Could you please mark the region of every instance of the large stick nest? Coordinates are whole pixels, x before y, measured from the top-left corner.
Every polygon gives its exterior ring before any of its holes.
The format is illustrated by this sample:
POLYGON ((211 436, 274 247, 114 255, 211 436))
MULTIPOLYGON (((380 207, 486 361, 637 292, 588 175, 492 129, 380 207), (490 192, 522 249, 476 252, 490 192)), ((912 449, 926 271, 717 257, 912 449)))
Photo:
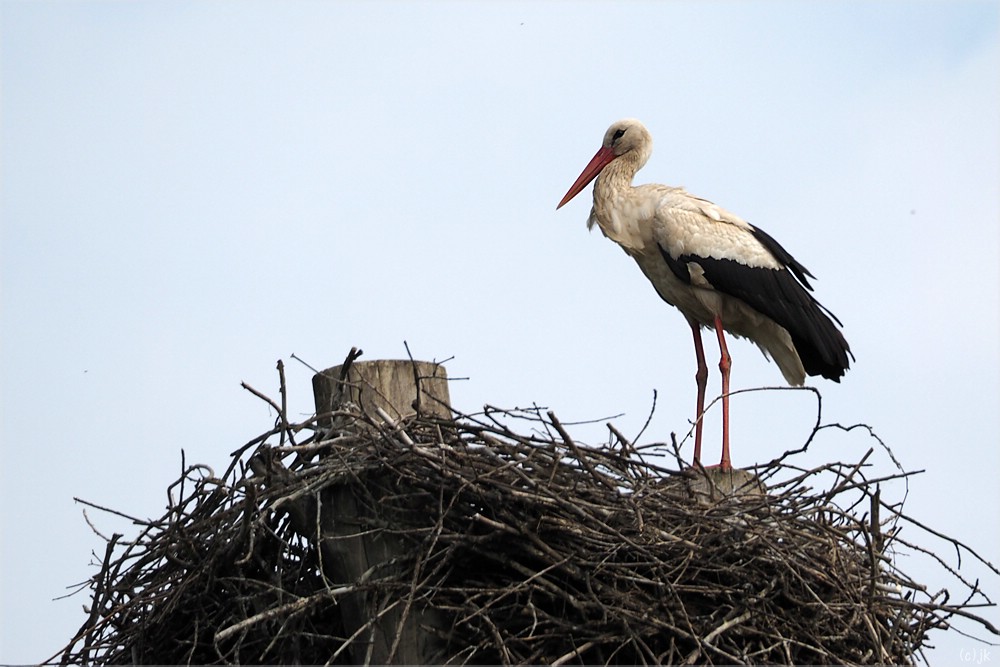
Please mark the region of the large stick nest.
POLYGON ((997 629, 968 610, 991 601, 952 570, 965 589, 960 603, 949 603, 947 591, 932 595, 897 568, 892 555, 900 549, 929 552, 899 537, 903 508, 880 498, 879 485, 909 473, 870 478, 868 459, 801 471, 785 457, 755 470, 765 486, 730 495, 715 492, 702 472, 670 470, 646 448, 638 450, 615 430, 606 445, 588 446, 575 442, 551 412, 491 410, 450 420, 418 416, 396 424, 350 406, 291 425, 282 411, 276 427, 237 451, 222 477, 199 465, 187 467, 170 489, 171 505, 161 519, 137 522, 144 527, 131 541, 110 537, 98 572, 90 582, 93 599, 88 620, 61 656, 70 663, 345 663, 404 657, 417 628, 423 659, 451 663, 715 663, 915 663, 932 630, 943 628, 958 614, 996 635, 997 629), (387 554, 359 576, 349 580, 337 567, 357 548, 387 554))

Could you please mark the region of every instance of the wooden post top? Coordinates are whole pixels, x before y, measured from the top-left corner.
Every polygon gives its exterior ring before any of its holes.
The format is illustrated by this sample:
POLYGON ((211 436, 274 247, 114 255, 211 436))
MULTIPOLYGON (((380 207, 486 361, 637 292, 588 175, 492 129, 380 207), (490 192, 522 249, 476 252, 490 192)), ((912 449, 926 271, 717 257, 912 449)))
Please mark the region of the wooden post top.
POLYGON ((380 408, 393 419, 402 419, 418 413, 448 419, 452 417, 446 371, 443 365, 433 362, 405 360, 384 360, 362 361, 339 365, 317 373, 313 378, 314 395, 317 414, 330 412, 346 402, 352 402, 372 417, 378 414, 376 408, 380 408))

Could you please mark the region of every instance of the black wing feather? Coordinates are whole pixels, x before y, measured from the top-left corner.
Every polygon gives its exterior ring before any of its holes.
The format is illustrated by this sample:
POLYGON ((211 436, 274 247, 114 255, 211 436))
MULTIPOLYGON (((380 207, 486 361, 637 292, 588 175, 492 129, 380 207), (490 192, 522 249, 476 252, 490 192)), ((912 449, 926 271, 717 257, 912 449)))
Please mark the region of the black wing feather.
POLYGON ((751 234, 774 256, 776 260, 793 272, 796 278, 809 290, 813 289, 806 277, 816 278, 800 263, 791 256, 778 241, 762 230, 754 227, 751 234))
POLYGON ((720 259, 687 254, 674 258, 660 245, 660 252, 674 275, 684 282, 690 284, 689 262, 697 263, 701 267, 705 279, 718 291, 739 299, 749 306, 771 319, 788 331, 808 375, 818 375, 838 382, 849 367, 852 355, 846 339, 831 319, 841 323, 807 291, 813 289, 805 276, 814 277, 805 267, 798 262, 774 239, 759 229, 754 229, 753 234, 784 268, 777 269, 751 267, 731 259, 720 259))

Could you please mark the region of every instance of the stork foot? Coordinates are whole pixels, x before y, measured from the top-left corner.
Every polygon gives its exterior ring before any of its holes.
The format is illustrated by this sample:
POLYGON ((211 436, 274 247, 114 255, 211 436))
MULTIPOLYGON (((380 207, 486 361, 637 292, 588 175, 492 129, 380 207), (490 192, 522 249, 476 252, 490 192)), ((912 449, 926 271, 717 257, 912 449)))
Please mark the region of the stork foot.
POLYGON ((721 461, 717 464, 707 465, 702 465, 699 461, 695 460, 693 466, 694 467, 700 467, 706 470, 730 471, 733 470, 732 466, 730 461, 726 460, 721 461))

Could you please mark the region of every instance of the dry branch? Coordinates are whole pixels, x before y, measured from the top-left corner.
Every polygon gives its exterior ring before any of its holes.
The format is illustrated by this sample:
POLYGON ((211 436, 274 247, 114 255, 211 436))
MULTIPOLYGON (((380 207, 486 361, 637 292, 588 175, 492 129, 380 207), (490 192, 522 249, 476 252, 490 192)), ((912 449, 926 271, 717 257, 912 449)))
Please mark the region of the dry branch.
MULTIPOLYGON (((179 493, 162 519, 139 522, 141 534, 129 543, 114 535, 92 583, 93 603, 84 626, 60 656, 63 663, 347 663, 352 645, 367 642, 374 618, 349 635, 343 630, 344 596, 361 590, 378 602, 378 616, 430 610, 444 623, 429 629, 442 662, 588 664, 800 663, 913 664, 932 633, 960 615, 996 635, 996 629, 973 612, 990 601, 974 583, 959 578, 963 602, 949 603, 947 594, 932 596, 895 564, 894 549, 931 550, 898 538, 904 525, 923 526, 886 499, 886 482, 907 478, 906 471, 872 478, 869 457, 800 471, 788 454, 755 471, 768 484, 767 494, 731 498, 710 505, 695 499, 695 471, 668 470, 648 447, 637 448, 614 428, 607 446, 577 443, 553 414, 536 409, 461 415, 452 420, 420 415, 397 423, 350 406, 294 425, 287 420, 283 378, 280 404, 247 387, 279 412, 276 427, 237 450, 221 479, 191 465, 171 487, 179 493), (334 491, 348 493, 369 518, 356 533, 385 535, 410 546, 405 556, 347 583, 334 580, 317 540, 334 491), (297 444, 291 434, 312 432, 297 444)), ((978 557, 958 541, 944 538, 962 553, 978 557)))

